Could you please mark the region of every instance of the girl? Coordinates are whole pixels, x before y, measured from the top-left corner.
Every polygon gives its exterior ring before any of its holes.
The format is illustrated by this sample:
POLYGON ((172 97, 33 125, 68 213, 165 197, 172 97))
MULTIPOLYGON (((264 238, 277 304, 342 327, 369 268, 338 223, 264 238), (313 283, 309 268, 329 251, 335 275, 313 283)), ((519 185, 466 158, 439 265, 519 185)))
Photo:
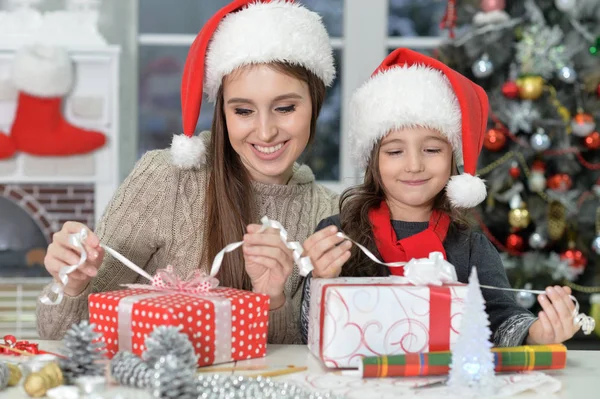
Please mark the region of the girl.
MULTIPOLYGON (((485 236, 470 229, 458 209, 474 207, 486 197, 486 189, 482 180, 475 176, 477 161, 486 128, 488 101, 483 89, 438 61, 407 49, 397 49, 386 58, 367 83, 354 93, 351 103, 351 135, 359 163, 365 170, 364 183, 345 192, 340 201, 341 214, 323 220, 318 227, 319 231, 306 240, 304 246, 315 267, 312 278, 330 278, 340 276, 385 276, 391 274, 402 275, 402 268, 387 268, 374 263, 355 247, 335 235, 339 229, 387 262, 407 261, 413 258, 426 258, 431 251, 442 252, 447 260, 455 266, 459 282, 467 282, 470 267, 476 266, 481 284, 499 287, 510 287, 498 253, 485 236), (457 163, 464 163, 464 174, 458 175, 457 163)), ((537 318, 516 304, 512 292, 483 289, 495 346, 559 343, 572 337, 578 328, 573 323, 574 305, 569 297, 570 288, 549 287, 538 299, 543 309, 537 318)), ((306 280, 302 316, 303 332, 305 340, 308 321, 309 279, 306 280)))
MULTIPOLYGON (((171 264, 182 279, 198 268, 207 271, 216 253, 229 243, 244 240, 243 250, 227 255, 218 276, 221 285, 268 294, 271 298, 268 342, 298 344, 301 340, 298 322, 301 296, 301 281, 290 250, 281 242, 277 230, 256 235, 260 218, 265 215, 282 223, 293 241, 305 240, 321 219, 337 212, 337 196, 316 183, 310 168, 295 163, 315 133, 316 122, 325 94, 325 87, 332 83, 335 72, 329 37, 318 15, 297 4, 287 1, 236 0, 215 14, 199 33, 188 54, 181 89, 184 135, 175 136, 171 150, 153 151, 145 155, 119 189, 99 223, 96 234, 90 233, 85 246, 90 259, 70 276, 63 301, 57 306, 37 305, 38 332, 43 339, 60 339, 73 323, 87 317, 87 298, 90 293, 121 289, 121 284, 147 282, 100 249, 100 242, 113 248, 153 275, 159 269, 171 264), (200 111, 203 91, 216 104, 211 131, 193 137, 200 111)), ((48 249, 44 265, 55 278, 61 267, 78 263, 79 251, 68 242, 69 234, 79 232, 83 225, 69 222, 55 235, 48 249)))

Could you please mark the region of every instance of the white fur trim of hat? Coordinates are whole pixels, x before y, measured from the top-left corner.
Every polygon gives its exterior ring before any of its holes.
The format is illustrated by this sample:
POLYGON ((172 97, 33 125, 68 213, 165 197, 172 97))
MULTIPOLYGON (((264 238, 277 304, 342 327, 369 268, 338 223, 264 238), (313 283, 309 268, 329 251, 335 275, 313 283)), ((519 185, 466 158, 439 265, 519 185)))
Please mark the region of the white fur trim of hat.
POLYGON ((359 88, 353 95, 350 102, 350 115, 349 130, 355 157, 362 169, 367 166, 373 148, 378 141, 391 131, 404 128, 419 126, 439 131, 451 143, 458 164, 462 161, 461 111, 456 96, 447 79, 441 72, 426 66, 416 64, 411 66, 400 66, 388 69, 375 75, 359 88))
POLYGON ((204 90, 211 102, 215 100, 223 78, 241 66, 279 61, 302 66, 311 71, 330 87, 335 77, 333 53, 328 34, 319 15, 296 3, 278 0, 267 3, 251 3, 245 9, 229 14, 221 21, 210 43, 206 58, 206 69, 204 90))

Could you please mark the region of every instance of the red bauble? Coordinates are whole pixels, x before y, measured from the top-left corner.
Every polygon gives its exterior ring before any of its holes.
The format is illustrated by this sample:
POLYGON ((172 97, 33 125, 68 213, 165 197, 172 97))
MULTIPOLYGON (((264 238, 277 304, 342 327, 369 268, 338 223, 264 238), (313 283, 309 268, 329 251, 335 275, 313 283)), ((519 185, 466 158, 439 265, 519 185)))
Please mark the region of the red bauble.
POLYGON ((487 150, 492 151, 499 151, 505 146, 506 142, 506 135, 502 130, 498 129, 489 129, 486 133, 484 137, 484 141, 483 145, 487 150))
POLYGON ((545 164, 543 161, 539 160, 535 160, 532 165, 531 169, 532 171, 536 171, 545 172, 545 164))
POLYGON ((506 97, 511 99, 515 99, 519 97, 519 89, 516 82, 512 81, 508 81, 503 84, 502 89, 502 94, 506 97))
POLYGON ((592 133, 585 137, 584 141, 585 147, 591 150, 595 150, 600 148, 600 133, 596 131, 592 132, 592 133))
POLYGON ((524 241, 522 237, 516 234, 511 234, 507 237, 506 246, 510 251, 515 251, 519 252, 523 249, 524 243, 524 241))
POLYGON ((509 172, 510 176, 514 179, 520 178, 519 177, 521 172, 519 167, 518 165, 514 165, 510 167, 509 172))
POLYGON ((564 173, 560 173, 552 176, 547 180, 547 187, 553 190, 562 192, 567 191, 572 187, 572 180, 569 175, 564 173))
POLYGON ((570 268, 578 269, 584 269, 587 264, 587 259, 580 250, 574 249, 568 249, 560 255, 561 259, 569 261, 570 268))

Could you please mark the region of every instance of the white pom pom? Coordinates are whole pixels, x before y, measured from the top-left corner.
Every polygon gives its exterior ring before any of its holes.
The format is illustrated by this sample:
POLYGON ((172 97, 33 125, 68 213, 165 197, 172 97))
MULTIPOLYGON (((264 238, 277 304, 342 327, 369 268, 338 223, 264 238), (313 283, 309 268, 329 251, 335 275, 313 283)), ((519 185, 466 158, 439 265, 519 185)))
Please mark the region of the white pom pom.
POLYGON ((206 162, 206 149, 205 144, 201 137, 197 136, 189 137, 183 134, 178 135, 174 135, 171 147, 172 163, 182 169, 190 169, 201 166, 206 162))
POLYGON ((456 176, 452 176, 446 187, 447 195, 453 207, 462 208, 470 208, 474 207, 480 203, 486 198, 487 192, 484 181, 478 177, 466 173, 456 176))

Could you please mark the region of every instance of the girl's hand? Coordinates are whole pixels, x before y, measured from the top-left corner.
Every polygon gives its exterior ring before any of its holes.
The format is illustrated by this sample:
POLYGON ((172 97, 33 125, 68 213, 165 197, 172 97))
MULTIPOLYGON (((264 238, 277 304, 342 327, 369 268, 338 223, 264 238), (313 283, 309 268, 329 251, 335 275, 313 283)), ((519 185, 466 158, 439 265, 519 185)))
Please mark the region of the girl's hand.
MULTIPOLYGON (((69 235, 79 233, 82 229, 87 227, 80 223, 74 222, 66 222, 60 231, 56 232, 52 237, 52 241, 47 250, 44 263, 46 269, 58 282, 58 273, 62 267, 74 265, 78 263, 80 259, 80 250, 69 243, 69 235)), ((64 288, 64 293, 69 296, 76 296, 83 292, 93 277, 95 277, 104 257, 104 250, 100 246, 100 242, 97 236, 88 229, 88 234, 86 240, 82 243, 88 255, 85 263, 76 270, 69 274, 69 280, 67 284, 64 288)))
POLYGON ((244 235, 243 251, 246 271, 250 277, 254 291, 260 293, 266 294, 270 296, 270 310, 276 309, 284 305, 286 300, 284 292, 284 286, 293 269, 294 262, 292 252, 282 241, 279 234, 279 230, 271 228, 261 233, 256 232, 262 227, 256 224, 252 224, 246 227, 248 233, 244 235))
POLYGON ((333 278, 338 277, 341 273, 341 268, 350 257, 352 243, 336 235, 338 231, 337 226, 329 226, 311 235, 303 244, 306 256, 309 256, 313 265, 314 269, 312 273, 313 278, 333 278))
POLYGON ((579 326, 574 324, 574 315, 575 305, 569 296, 572 290, 568 287, 550 286, 546 288, 546 294, 542 294, 538 296, 538 301, 543 309, 539 314, 539 318, 531 325, 527 339, 527 344, 539 345, 548 344, 561 343, 571 338, 579 330, 579 326))

